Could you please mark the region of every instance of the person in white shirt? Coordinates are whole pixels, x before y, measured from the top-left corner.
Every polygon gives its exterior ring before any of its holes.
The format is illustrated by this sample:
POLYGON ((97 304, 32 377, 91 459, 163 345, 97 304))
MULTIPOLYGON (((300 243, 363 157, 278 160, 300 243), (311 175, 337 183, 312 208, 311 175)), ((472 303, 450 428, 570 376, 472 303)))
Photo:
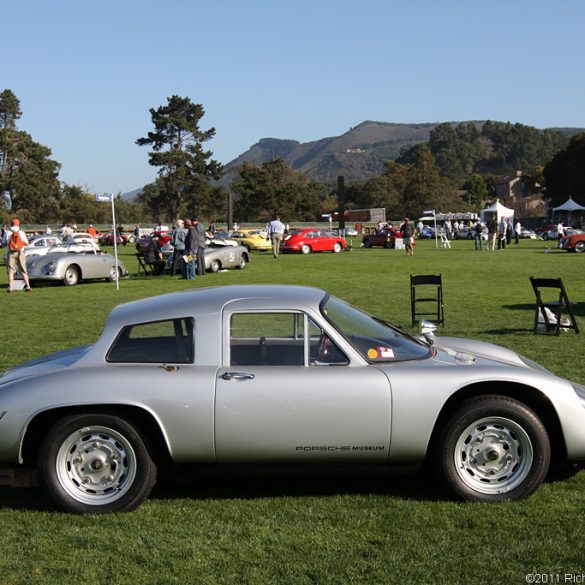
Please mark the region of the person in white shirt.
POLYGON ((29 242, 25 232, 20 227, 20 220, 14 217, 11 221, 11 226, 5 231, 3 243, 8 249, 7 267, 8 271, 8 280, 9 282, 7 292, 11 294, 14 283, 14 276, 19 268, 25 284, 25 291, 30 292, 31 289, 26 264, 26 258, 24 248, 29 242))
POLYGON ((280 244, 283 238, 285 228, 284 224, 280 220, 279 216, 275 215, 273 219, 268 226, 268 234, 271 240, 272 244, 273 254, 274 258, 278 258, 280 249, 280 244))

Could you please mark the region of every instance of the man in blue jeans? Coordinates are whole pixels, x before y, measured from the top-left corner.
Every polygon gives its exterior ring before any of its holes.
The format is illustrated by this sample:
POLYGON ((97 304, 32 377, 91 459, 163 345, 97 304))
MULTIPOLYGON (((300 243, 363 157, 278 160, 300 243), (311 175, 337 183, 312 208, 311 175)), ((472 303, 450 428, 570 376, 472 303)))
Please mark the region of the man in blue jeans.
POLYGON ((193 259, 196 252, 196 247, 197 233, 192 221, 189 219, 185 219, 185 226, 187 233, 185 240, 185 257, 191 257, 190 261, 184 261, 185 270, 183 278, 191 280, 195 278, 195 263, 193 259))

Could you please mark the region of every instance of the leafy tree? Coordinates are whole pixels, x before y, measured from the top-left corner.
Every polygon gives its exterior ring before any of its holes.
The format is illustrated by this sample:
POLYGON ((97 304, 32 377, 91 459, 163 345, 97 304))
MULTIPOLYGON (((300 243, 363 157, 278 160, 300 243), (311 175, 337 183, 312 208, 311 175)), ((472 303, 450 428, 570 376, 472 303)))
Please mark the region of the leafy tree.
POLYGON ((278 213, 289 220, 313 220, 320 210, 319 194, 322 189, 320 184, 301 173, 292 169, 281 158, 263 163, 261 167, 245 161, 240 168, 238 176, 232 184, 232 190, 235 195, 235 213, 243 221, 256 221, 269 219, 274 213, 278 213))
POLYGON ((69 224, 78 223, 108 223, 111 219, 110 207, 101 203, 96 202, 95 195, 87 193, 80 186, 63 185, 63 194, 61 203, 60 222, 69 224))
POLYGON ((543 172, 546 182, 547 193, 551 198, 553 206, 562 204, 570 196, 581 204, 585 206, 585 131, 572 137, 566 148, 558 153, 545 167, 543 172))
POLYGON ((484 207, 484 203, 487 199, 489 195, 489 188, 483 176, 478 174, 471 174, 468 179, 463 188, 468 191, 468 204, 475 209, 480 209, 484 207))
POLYGON ((151 146, 153 150, 149 154, 149 163, 153 166, 159 167, 156 189, 157 193, 152 203, 157 207, 158 213, 168 221, 173 221, 182 215, 187 203, 191 209, 197 207, 199 194, 209 188, 210 179, 219 179, 222 174, 222 165, 211 158, 213 152, 204 150, 203 144, 214 137, 216 129, 200 130, 199 123, 205 112, 202 105, 192 103, 190 99, 174 95, 167 99, 167 105, 150 109, 151 118, 154 125, 154 131, 148 133, 147 137, 136 139, 138 146, 151 146))
POLYGON ((435 159, 425 145, 419 145, 419 148, 414 151, 412 159, 413 161, 408 171, 408 182, 404 189, 404 214, 413 217, 417 217, 426 209, 435 209, 447 212, 462 208, 462 202, 450 180, 440 175, 435 159))
POLYGON ((404 191, 409 180, 408 176, 410 165, 397 163, 393 161, 386 161, 384 170, 380 176, 370 179, 364 183, 363 188, 358 191, 355 203, 358 208, 374 208, 381 207, 386 209, 388 217, 399 217, 403 215, 404 209, 404 191))
POLYGON ((12 211, 27 217, 31 221, 44 221, 57 218, 59 214, 60 188, 58 177, 60 164, 50 158, 51 150, 47 147, 33 141, 30 135, 17 129, 16 122, 21 116, 19 100, 10 90, 4 90, 0 95, 0 192, 8 191, 12 201, 12 211))

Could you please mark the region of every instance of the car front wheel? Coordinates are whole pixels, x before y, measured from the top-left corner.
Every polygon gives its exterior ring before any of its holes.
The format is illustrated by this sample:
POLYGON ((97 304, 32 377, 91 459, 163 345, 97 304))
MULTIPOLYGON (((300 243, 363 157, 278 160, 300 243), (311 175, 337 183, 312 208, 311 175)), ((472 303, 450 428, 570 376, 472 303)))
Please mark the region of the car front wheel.
POLYGON ((64 276, 63 281, 66 286, 73 286, 79 283, 79 274, 78 269, 74 266, 68 266, 65 272, 64 276))
POLYGON ((575 248, 575 252, 580 253, 581 253, 585 252, 585 241, 580 241, 576 243, 575 248))
POLYGON ((335 242, 337 243, 334 243, 332 250, 333 253, 338 253, 341 251, 342 247, 340 243, 339 242, 335 242))
POLYGON ((80 513, 98 513, 125 512, 135 509, 147 498, 156 480, 156 467, 138 430, 127 421, 119 417, 99 414, 70 415, 56 422, 46 437, 41 448, 39 463, 39 475, 42 486, 59 507, 69 512, 80 513))
POLYGON ((545 427, 535 413, 522 403, 504 396, 489 395, 472 398, 464 402, 446 423, 439 442, 436 458, 439 475, 448 489, 461 499, 489 502, 518 499, 526 497, 535 491, 546 477, 550 462, 550 443, 545 427))
POLYGON ((221 267, 220 262, 217 260, 213 260, 210 265, 210 271, 214 273, 220 272, 219 271, 221 267))

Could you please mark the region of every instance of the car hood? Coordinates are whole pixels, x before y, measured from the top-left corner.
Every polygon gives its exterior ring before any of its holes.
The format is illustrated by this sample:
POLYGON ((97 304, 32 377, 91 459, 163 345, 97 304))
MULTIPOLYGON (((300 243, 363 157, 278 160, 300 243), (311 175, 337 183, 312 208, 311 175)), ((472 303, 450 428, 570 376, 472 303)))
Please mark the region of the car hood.
POLYGON ((503 364, 520 367, 536 369, 547 371, 543 367, 511 350, 503 347, 486 342, 472 339, 448 337, 438 337, 434 339, 433 347, 439 352, 443 352, 458 362, 469 363, 481 362, 483 365, 487 365, 486 360, 503 364))
POLYGON ((33 376, 45 375, 56 370, 67 368, 84 356, 94 346, 90 345, 85 345, 46 355, 36 358, 9 370, 0 375, 0 386, 9 382, 33 376))

